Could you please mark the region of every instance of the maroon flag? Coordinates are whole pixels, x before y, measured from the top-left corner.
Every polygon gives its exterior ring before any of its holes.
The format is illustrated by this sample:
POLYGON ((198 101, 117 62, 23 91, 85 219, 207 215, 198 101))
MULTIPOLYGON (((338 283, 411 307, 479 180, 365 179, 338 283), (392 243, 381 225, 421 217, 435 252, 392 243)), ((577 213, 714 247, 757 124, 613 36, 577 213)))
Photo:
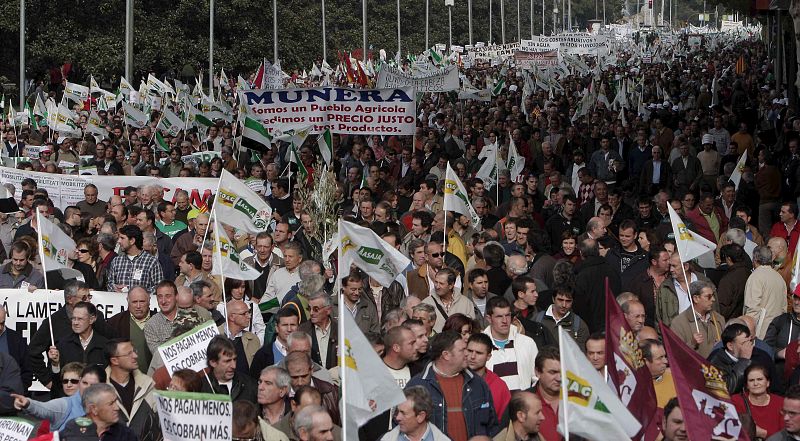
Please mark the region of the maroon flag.
POLYGON ((635 439, 651 440, 655 439, 648 435, 648 428, 656 421, 657 401, 651 374, 646 365, 637 341, 618 304, 606 280, 606 366, 609 378, 622 402, 642 425, 642 431, 635 439))
POLYGON ((750 441, 747 433, 743 430, 737 412, 730 399, 722 372, 687 346, 667 327, 660 323, 662 334, 674 381, 688 436, 691 440, 727 440, 750 441))
POLYGON ((265 64, 263 60, 255 75, 252 87, 255 89, 263 89, 265 77, 265 64))

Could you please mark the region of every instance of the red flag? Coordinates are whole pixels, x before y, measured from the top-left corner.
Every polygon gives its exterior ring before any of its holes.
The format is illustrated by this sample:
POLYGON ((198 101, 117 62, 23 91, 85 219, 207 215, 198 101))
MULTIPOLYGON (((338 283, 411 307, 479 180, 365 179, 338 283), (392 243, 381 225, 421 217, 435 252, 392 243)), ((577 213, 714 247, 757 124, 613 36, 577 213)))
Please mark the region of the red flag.
POLYGON ((252 87, 258 89, 263 89, 263 84, 265 76, 265 63, 262 61, 255 75, 252 87))
POLYGON ((660 327, 671 368, 678 399, 685 423, 689 440, 727 440, 750 441, 747 433, 743 430, 737 412, 730 399, 722 372, 687 346, 667 327, 660 323, 660 327))
POLYGON ((630 410, 632 414, 642 425, 642 431, 636 438, 649 440, 653 439, 647 429, 657 420, 656 415, 658 409, 656 396, 651 375, 646 365, 635 336, 625 318, 606 280, 606 366, 608 374, 622 403, 630 410))

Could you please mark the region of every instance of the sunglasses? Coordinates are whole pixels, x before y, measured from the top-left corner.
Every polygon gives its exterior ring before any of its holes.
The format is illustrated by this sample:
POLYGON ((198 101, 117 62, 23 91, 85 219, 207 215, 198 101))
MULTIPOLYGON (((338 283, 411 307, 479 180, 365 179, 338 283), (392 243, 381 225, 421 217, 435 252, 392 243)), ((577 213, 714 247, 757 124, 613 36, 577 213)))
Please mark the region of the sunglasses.
POLYGON ((62 379, 62 384, 65 385, 69 384, 76 385, 81 381, 78 379, 62 379))
POLYGON ((77 252, 82 253, 80 254, 87 253, 90 251, 87 249, 77 249, 77 252))
POLYGON ((431 253, 431 257, 434 258, 438 258, 443 256, 445 254, 443 253, 431 253))

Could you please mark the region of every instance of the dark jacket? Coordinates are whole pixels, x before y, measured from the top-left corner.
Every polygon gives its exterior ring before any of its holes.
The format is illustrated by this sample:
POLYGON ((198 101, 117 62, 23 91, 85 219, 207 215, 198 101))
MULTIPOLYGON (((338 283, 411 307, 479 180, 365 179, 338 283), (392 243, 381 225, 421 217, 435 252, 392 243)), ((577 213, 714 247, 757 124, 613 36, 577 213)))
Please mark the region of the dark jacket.
MULTIPOLYGON (((388 287, 383 287, 381 291, 381 307, 380 316, 383 317, 388 312, 401 306, 400 303, 405 296, 405 293, 401 284, 394 280, 388 287)), ((367 298, 375 304, 374 298, 368 279, 365 279, 364 284, 364 292, 368 294, 363 297, 367 298)))
MULTIPOLYGON (((469 438, 480 435, 492 437, 500 431, 498 420, 494 407, 491 392, 486 382, 467 368, 462 373, 464 380, 461 405, 469 438)), ((430 394, 433 405, 433 410, 429 421, 446 434, 447 430, 447 409, 456 403, 445 403, 443 392, 436 378, 431 361, 421 373, 413 377, 405 387, 422 386, 426 388, 430 394)))
POLYGON ((640 177, 639 184, 639 191, 641 195, 649 196, 654 195, 661 189, 668 189, 672 187, 672 172, 670 164, 665 160, 661 160, 660 174, 658 184, 653 184, 654 166, 652 158, 644 164, 640 177))
POLYGON ((650 267, 645 265, 644 270, 628 273, 622 279, 622 290, 636 294, 639 300, 643 304, 645 311, 645 325, 656 328, 655 292, 660 288, 654 285, 654 280, 646 270, 650 267))
POLYGON ((105 353, 104 352, 108 339, 99 333, 94 331, 88 346, 84 349, 81 343, 79 335, 71 332, 56 342, 56 346, 60 354, 59 366, 64 366, 71 362, 80 362, 86 365, 97 364, 106 365, 105 353))
MULTIPOLYGON (((59 431, 60 439, 75 441, 82 441, 97 440, 101 439, 97 435, 97 429, 94 423, 89 419, 85 417, 82 417, 69 421, 63 430, 59 431), (75 423, 77 421, 83 424, 75 423)), ((131 429, 121 422, 117 422, 111 426, 108 431, 103 434, 102 441, 138 441, 138 439, 131 429)))
POLYGON ((316 378, 312 378, 314 388, 316 388, 320 393, 322 397, 322 404, 328 411, 335 425, 341 425, 341 420, 339 408, 339 391, 338 387, 328 382, 316 378))
POLYGON ((727 320, 741 315, 744 307, 744 294, 746 282, 752 271, 752 267, 744 262, 738 262, 728 268, 718 284, 718 292, 717 297, 721 315, 727 320))
POLYGON ((769 325, 765 336, 764 341, 777 352, 787 347, 790 342, 796 340, 800 337, 800 321, 794 313, 784 313, 773 320, 769 325))
POLYGON ((13 405, 14 400, 9 393, 22 394, 27 390, 23 388, 19 367, 14 359, 8 354, 0 352, 0 415, 16 415, 17 412, 13 405))
POLYGON ((605 326, 605 278, 609 279, 609 287, 614 295, 620 292, 621 283, 619 274, 601 256, 590 256, 575 266, 574 271, 576 275, 574 298, 574 312, 585 320, 591 333, 604 330, 605 326))
MULTIPOLYGON (((232 380, 232 387, 229 393, 232 402, 239 400, 245 400, 257 405, 257 385, 255 381, 248 376, 236 371, 232 380)), ((206 377, 207 381, 202 382, 203 386, 201 391, 205 393, 220 394, 227 394, 227 392, 223 392, 220 388, 219 382, 210 371, 206 377), (211 385, 208 384, 210 380, 211 385)))
POLYGON ((19 332, 6 327, 5 332, 10 355, 17 363, 19 367, 22 381, 25 390, 29 389, 32 383, 33 373, 30 366, 30 361, 28 355, 28 344, 19 332))
POLYGON ((709 362, 721 371, 725 380, 729 394, 732 395, 742 392, 745 381, 745 371, 751 363, 751 359, 740 359, 735 362, 729 357, 726 350, 718 350, 709 356, 709 362))
MULTIPOLYGON (((28 346, 28 355, 30 367, 33 372, 42 384, 46 385, 51 379, 51 371, 47 367, 41 354, 45 352, 51 346, 50 327, 48 320, 43 320, 39 325, 28 346)), ((67 315, 65 307, 64 306, 51 315, 50 323, 52 321, 53 333, 57 343, 59 336, 72 335, 71 322, 67 315)), ((99 334, 109 338, 113 335, 107 327, 104 316, 98 311, 97 318, 92 328, 99 334)), ((102 360, 101 364, 105 365, 105 360, 102 360)))
POLYGON ((330 334, 327 351, 326 360, 321 360, 319 345, 317 340, 314 326, 311 321, 307 321, 301 324, 298 329, 310 335, 312 340, 312 351, 311 356, 313 361, 321 365, 327 369, 337 366, 338 362, 337 358, 338 344, 338 331, 337 321, 331 317, 330 334))

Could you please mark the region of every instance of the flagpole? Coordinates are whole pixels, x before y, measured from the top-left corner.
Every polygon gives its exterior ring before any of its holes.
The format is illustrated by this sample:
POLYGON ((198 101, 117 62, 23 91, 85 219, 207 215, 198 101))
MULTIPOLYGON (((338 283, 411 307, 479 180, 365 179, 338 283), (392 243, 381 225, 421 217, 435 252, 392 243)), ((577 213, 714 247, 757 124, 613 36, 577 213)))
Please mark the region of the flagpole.
MULTIPOLYGON (((563 426, 564 430, 564 440, 569 441, 570 437, 569 432, 568 400, 568 385, 566 371, 566 363, 560 363, 561 379, 561 389, 562 401, 561 406, 563 406, 564 424, 563 426)), ((559 334, 559 351, 563 351, 563 339, 567 338, 566 333, 561 326, 558 330, 559 334)))
POLYGON ((447 249, 447 237, 448 233, 447 228, 447 210, 443 210, 444 215, 443 236, 443 248, 442 253, 443 251, 442 261, 445 262, 446 258, 445 260, 447 249))
POLYGON ((676 245, 676 251, 678 254, 681 261, 681 267, 689 292, 686 293, 689 295, 689 302, 692 309, 694 320, 696 330, 698 334, 700 333, 698 321, 697 317, 697 313, 694 306, 690 290, 690 281, 687 276, 684 263, 680 255, 679 249, 676 245))
POLYGON ((47 317, 52 346, 55 346, 54 337, 49 304, 49 300, 50 294, 47 281, 44 254, 44 249, 42 241, 41 222, 40 211, 37 206, 36 212, 37 228, 37 241, 42 269, 47 301, 47 317))
MULTIPOLYGON (((346 357, 346 353, 347 343, 345 334, 344 319, 345 309, 343 299, 339 298, 339 294, 337 291, 337 298, 339 301, 339 321, 338 325, 339 341, 338 350, 339 348, 339 363, 341 378, 342 401, 343 405, 340 410, 341 414, 342 432, 342 439, 348 440, 347 431, 347 407, 346 380, 347 376, 346 357)), ((338 279, 340 274, 342 274, 341 267, 343 263, 340 235, 342 219, 339 217, 337 232, 337 271, 336 278, 338 279)))
POLYGON ((219 266, 220 279, 222 292, 223 313, 225 318, 226 326, 227 328, 227 320, 228 318, 226 300, 226 296, 224 284, 224 278, 225 278, 223 270, 222 251, 221 253, 222 244, 220 240, 218 223, 217 221, 217 217, 215 212, 216 204, 212 207, 212 211, 214 226, 214 231, 216 242, 217 253, 217 258, 219 266))
MULTIPOLYGON (((154 129, 150 139, 148 143, 148 146, 152 144, 155 137, 156 131, 159 130, 158 128, 164 116, 162 111, 162 113, 154 129)), ((158 159, 157 161, 156 153, 157 149, 153 148, 154 165, 158 168, 158 159)))
POLYGON ((496 140, 495 145, 495 177, 496 199, 496 207, 500 205, 499 192, 500 194, 499 185, 499 176, 498 153, 499 147, 496 140))

